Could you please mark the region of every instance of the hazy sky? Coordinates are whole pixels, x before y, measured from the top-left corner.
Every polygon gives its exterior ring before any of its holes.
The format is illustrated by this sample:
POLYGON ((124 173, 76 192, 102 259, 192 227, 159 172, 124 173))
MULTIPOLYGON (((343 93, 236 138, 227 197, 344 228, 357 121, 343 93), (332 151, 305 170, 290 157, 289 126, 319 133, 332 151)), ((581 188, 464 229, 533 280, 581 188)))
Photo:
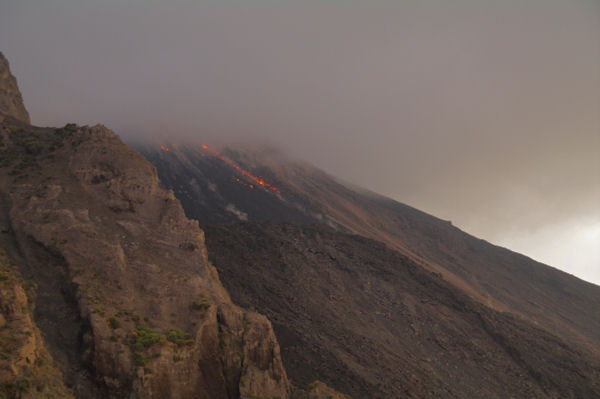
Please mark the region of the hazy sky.
POLYGON ((208 138, 243 139, 273 144, 340 177, 446 219, 473 234, 600 284, 600 1, 344 1, 242 1, 238 2, 154 1, 0 1, 0 49, 10 61, 34 124, 50 125, 103 123, 123 136, 167 134, 208 138))

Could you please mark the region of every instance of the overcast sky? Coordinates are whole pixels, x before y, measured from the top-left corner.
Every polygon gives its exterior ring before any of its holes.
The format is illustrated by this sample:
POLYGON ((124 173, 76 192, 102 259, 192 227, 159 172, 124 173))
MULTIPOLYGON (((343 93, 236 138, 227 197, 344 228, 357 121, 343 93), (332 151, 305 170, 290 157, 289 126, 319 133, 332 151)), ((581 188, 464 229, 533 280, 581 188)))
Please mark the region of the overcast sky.
POLYGON ((470 233, 522 253, 600 285, 600 1, 584 1, 323 1, 286 2, 271 0, 234 2, 152 1, 0 1, 0 48, 11 64, 34 124, 59 126, 71 121, 83 124, 103 123, 123 136, 161 134, 269 142, 340 177, 448 220, 470 233))

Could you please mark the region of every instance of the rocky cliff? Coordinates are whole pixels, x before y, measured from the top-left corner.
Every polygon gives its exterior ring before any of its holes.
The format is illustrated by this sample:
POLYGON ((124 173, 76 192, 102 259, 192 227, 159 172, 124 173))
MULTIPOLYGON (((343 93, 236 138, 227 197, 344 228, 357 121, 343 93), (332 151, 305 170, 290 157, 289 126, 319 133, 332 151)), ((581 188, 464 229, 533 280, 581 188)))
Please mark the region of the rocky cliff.
POLYGON ((0 244, 6 254, 1 261, 14 266, 0 274, 0 335, 9 335, 14 342, 8 349, 4 348, 0 360, 0 392, 6 397, 69 397, 71 392, 76 398, 289 398, 290 387, 279 353, 279 347, 269 321, 263 316, 234 305, 220 282, 215 268, 208 262, 203 232, 196 221, 188 220, 172 192, 161 187, 154 167, 136 152, 124 145, 115 134, 103 126, 80 127, 71 124, 59 129, 30 127, 13 77, 8 72, 6 60, 2 58, 2 106, 0 114, 0 244), (31 298, 27 299, 26 291, 13 274, 31 282, 31 298), (38 383, 42 378, 52 383, 38 383))

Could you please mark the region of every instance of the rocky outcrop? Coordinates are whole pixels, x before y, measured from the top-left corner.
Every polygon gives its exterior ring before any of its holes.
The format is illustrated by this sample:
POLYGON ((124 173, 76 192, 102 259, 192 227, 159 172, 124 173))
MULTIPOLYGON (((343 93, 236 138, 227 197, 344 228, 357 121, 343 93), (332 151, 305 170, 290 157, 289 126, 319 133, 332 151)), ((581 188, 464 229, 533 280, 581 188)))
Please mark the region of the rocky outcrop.
POLYGON ((208 262, 203 233, 196 221, 188 220, 174 195, 160 186, 155 169, 140 155, 123 144, 114 133, 102 126, 79 128, 71 124, 61 129, 39 129, 4 120, 1 132, 3 139, 0 193, 6 200, 4 219, 16 251, 22 258, 24 277, 34 280, 43 299, 37 319, 50 352, 78 398, 112 397, 117 398, 218 398, 289 397, 289 384, 279 354, 279 347, 269 322, 264 316, 239 308, 232 303, 213 266, 208 262))
POLYGON ((30 123, 29 115, 23 103, 23 100, 16 81, 15 77, 11 74, 8 61, 0 51, 0 114, 6 114, 26 123, 30 123))

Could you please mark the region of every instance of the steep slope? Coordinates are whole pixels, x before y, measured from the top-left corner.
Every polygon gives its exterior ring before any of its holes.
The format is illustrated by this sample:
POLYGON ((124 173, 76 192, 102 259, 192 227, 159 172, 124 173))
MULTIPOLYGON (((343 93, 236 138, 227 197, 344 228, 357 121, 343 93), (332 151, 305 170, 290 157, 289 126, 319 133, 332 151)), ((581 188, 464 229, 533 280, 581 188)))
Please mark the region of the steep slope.
POLYGON ((214 215, 209 219, 203 216, 209 213, 219 214, 219 223, 232 223, 240 220, 239 214, 243 214, 245 220, 299 221, 328 224, 340 231, 352 232, 384 243, 426 268, 442 275, 444 279, 487 306, 500 311, 507 311, 526 319, 567 341, 573 341, 586 346, 591 352, 600 353, 600 287, 518 254, 476 238, 459 230, 450 223, 379 195, 344 184, 310 165, 290 160, 278 154, 257 150, 224 149, 219 154, 225 157, 225 161, 206 155, 201 145, 170 146, 170 151, 160 151, 157 146, 141 149, 145 156, 157 167, 159 175, 183 202, 187 215, 197 219, 204 226, 218 221, 214 215), (275 195, 265 190, 258 190, 269 199, 256 203, 253 209, 245 204, 252 200, 259 200, 257 194, 238 184, 235 192, 224 188, 235 185, 231 177, 246 178, 230 167, 231 162, 256 176, 263 176, 279 189, 280 194, 275 195), (210 196, 212 191, 221 194, 218 202, 202 201, 203 196, 210 196), (226 211, 213 203, 229 204, 230 208, 238 210, 237 214, 226 211))
POLYGON ((244 306, 250 306, 267 315, 272 322, 281 345, 284 362, 292 380, 305 383, 319 377, 334 388, 343 389, 354 397, 385 398, 413 397, 500 398, 592 398, 600 396, 600 359, 519 318, 492 310, 474 301, 438 276, 420 267, 410 259, 376 241, 333 231, 323 226, 305 226, 271 223, 245 223, 211 227, 206 230, 209 253, 234 301, 244 306))
MULTIPOLYGON (((0 292, 1 318, 0 335, 8 334, 15 339, 11 351, 0 358, 2 393, 11 398, 69 396, 69 388, 77 398, 221 398, 290 397, 290 388, 271 326, 266 317, 234 306, 219 280, 216 270, 208 263, 203 233, 197 222, 187 219, 173 193, 160 187, 155 169, 142 156, 123 144, 115 134, 103 126, 83 127, 68 125, 60 129, 32 127, 17 111, 3 108, 0 112, 0 241, 14 275, 21 275, 37 287, 33 305, 13 276, 2 277, 0 292), (42 378, 53 382, 55 388, 31 385, 42 378), (27 307, 32 304, 33 318, 27 307), (46 368, 40 363, 48 359, 46 368)), ((4 79, 7 72, 3 70, 3 92, 19 98, 10 85, 14 78, 4 79)))

